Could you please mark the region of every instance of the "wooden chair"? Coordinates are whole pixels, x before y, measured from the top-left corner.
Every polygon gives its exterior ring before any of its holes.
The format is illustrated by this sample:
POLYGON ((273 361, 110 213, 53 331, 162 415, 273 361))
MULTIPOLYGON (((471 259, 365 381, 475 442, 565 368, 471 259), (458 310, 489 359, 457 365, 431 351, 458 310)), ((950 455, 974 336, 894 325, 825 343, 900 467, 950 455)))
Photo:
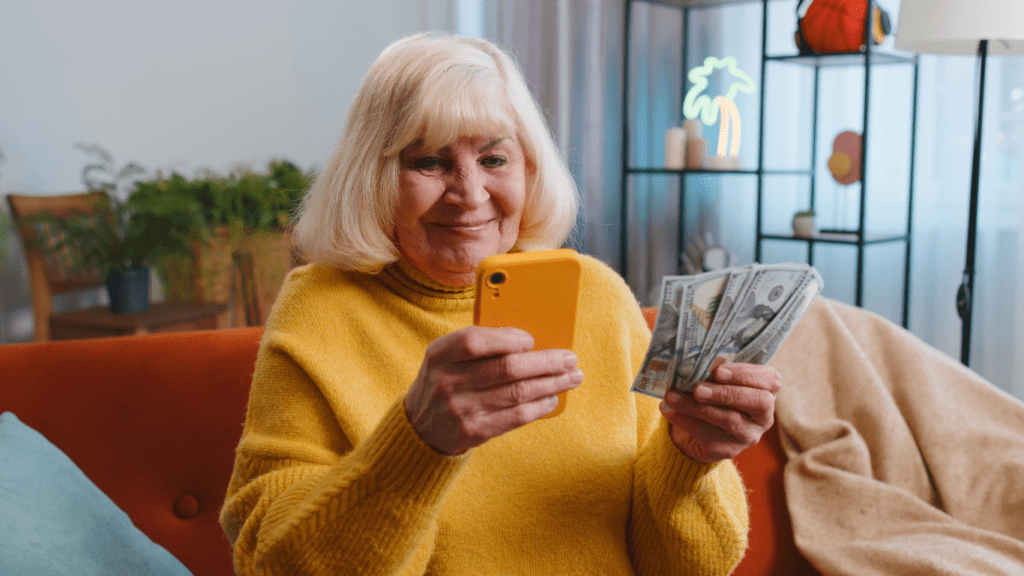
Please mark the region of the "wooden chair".
POLYGON ((233 291, 239 296, 241 303, 240 307, 244 313, 245 325, 249 327, 260 326, 264 323, 261 312, 253 258, 252 253, 241 250, 235 250, 232 254, 232 258, 239 290, 233 291))
POLYGON ((293 268, 307 263, 292 243, 292 232, 287 228, 280 240, 274 240, 272 245, 265 243, 250 245, 243 249, 235 249, 232 253, 233 280, 232 293, 235 306, 235 326, 243 325, 250 327, 264 325, 284 277, 275 277, 274 270, 281 262, 282 256, 285 261, 285 274, 293 268), (261 249, 271 255, 270 260, 258 258, 253 252, 261 249))
POLYGON ((214 328, 213 316, 226 308, 225 304, 196 302, 153 304, 150 310, 137 314, 113 314, 106 306, 54 314, 52 298, 56 295, 105 286, 104 271, 97 268, 84 268, 78 264, 82 254, 71 245, 54 252, 45 250, 44 246, 55 246, 60 240, 59 233, 47 222, 32 218, 46 212, 57 218, 100 218, 113 216, 101 212, 101 207, 110 200, 104 191, 46 196, 8 195, 7 199, 23 246, 28 267, 34 318, 34 341, 88 337, 109 336, 195 329, 214 328))

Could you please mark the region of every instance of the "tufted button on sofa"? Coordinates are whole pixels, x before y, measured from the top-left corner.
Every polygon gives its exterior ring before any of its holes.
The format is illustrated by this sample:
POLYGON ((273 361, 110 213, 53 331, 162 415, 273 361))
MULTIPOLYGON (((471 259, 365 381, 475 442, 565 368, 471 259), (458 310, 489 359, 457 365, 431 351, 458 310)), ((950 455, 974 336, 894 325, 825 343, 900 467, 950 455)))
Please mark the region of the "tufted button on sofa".
POLYGON ((176 516, 183 520, 189 520, 193 518, 198 514, 200 506, 196 497, 189 494, 183 494, 174 499, 173 509, 176 516))

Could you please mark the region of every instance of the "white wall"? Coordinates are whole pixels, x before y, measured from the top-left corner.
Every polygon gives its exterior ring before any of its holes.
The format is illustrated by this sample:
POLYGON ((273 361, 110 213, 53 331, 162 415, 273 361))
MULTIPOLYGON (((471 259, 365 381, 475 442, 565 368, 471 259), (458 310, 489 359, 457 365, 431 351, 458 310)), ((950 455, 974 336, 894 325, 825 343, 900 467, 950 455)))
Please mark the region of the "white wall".
POLYGON ((346 110, 369 63, 388 42, 431 24, 433 10, 420 10, 432 3, 413 0, 336 1, 296 0, 47 0, 5 3, 0 9, 0 135, 0 145, 9 160, 0 168, 0 190, 41 193, 80 189, 79 171, 88 158, 74 146, 74 142, 98 143, 111 151, 119 162, 135 161, 150 169, 191 171, 202 166, 225 170, 240 162, 260 164, 274 157, 286 157, 306 167, 323 162, 337 138, 346 110))
MULTIPOLYGON (((0 165, 0 193, 46 194, 82 190, 81 168, 92 159, 75 147, 75 143, 96 143, 107 149, 119 164, 134 161, 151 171, 178 171, 189 176, 202 167, 224 172, 238 164, 261 165, 274 158, 286 158, 305 168, 323 166, 340 133, 347 109, 370 62, 388 43, 417 30, 455 27, 455 0, 56 0, 0 2, 0 149, 8 159, 0 165)), ((0 342, 29 338, 30 307, 20 246, 12 240, 7 265, 0 264, 0 329, 0 342)))

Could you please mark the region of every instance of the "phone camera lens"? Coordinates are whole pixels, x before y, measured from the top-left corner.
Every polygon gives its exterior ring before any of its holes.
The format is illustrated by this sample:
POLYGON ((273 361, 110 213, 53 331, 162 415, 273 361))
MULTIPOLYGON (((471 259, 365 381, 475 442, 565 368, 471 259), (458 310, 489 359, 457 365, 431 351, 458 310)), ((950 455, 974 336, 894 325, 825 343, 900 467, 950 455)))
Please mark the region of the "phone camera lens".
POLYGON ((489 283, 496 286, 503 284, 506 279, 505 273, 501 272, 495 272, 490 276, 489 283))

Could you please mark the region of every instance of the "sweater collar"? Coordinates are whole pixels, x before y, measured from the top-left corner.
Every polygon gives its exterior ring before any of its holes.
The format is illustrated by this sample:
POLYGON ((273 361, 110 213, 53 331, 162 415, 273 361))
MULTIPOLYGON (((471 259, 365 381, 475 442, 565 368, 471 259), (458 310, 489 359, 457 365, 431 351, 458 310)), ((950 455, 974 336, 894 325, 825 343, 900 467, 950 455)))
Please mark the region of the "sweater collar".
POLYGON ((445 285, 434 281, 403 258, 400 259, 384 268, 378 276, 379 280, 400 295, 404 297, 429 307, 441 307, 445 308, 460 307, 467 304, 471 307, 474 296, 474 286, 457 287, 445 285))

